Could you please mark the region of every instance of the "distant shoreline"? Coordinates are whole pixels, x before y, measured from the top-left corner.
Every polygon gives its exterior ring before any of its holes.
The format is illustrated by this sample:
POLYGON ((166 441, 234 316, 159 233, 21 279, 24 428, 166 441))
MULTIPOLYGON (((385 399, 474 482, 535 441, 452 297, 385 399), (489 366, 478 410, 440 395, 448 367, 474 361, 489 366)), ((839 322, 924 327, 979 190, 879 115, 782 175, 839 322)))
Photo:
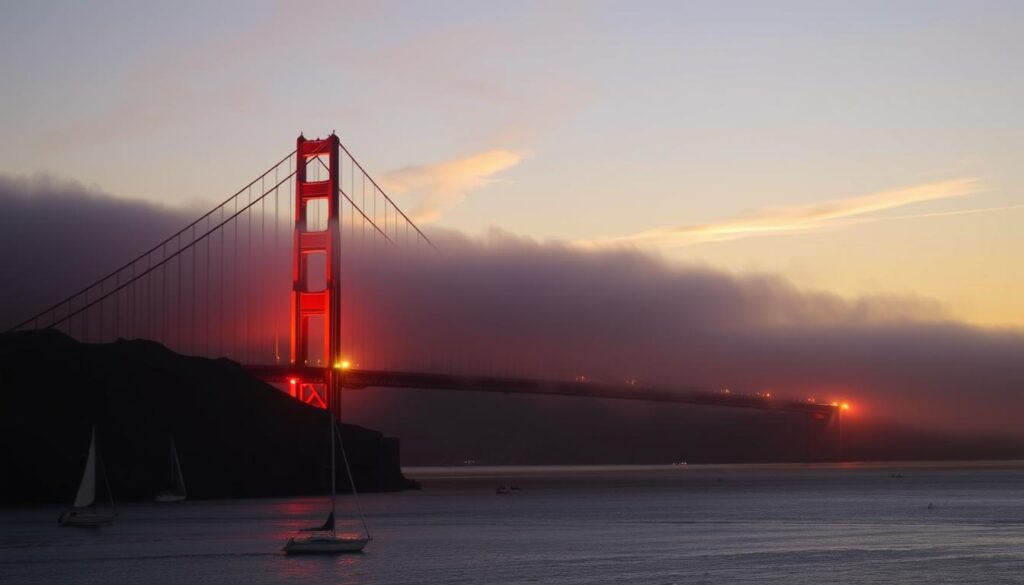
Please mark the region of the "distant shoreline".
POLYGON ((831 462, 803 463, 690 464, 684 465, 661 464, 655 465, 484 465, 436 466, 402 466, 403 475, 415 480, 504 478, 513 477, 554 477, 566 475, 625 475, 652 472, 693 472, 817 470, 931 470, 1024 469, 1024 459, 1008 460, 947 460, 831 462))

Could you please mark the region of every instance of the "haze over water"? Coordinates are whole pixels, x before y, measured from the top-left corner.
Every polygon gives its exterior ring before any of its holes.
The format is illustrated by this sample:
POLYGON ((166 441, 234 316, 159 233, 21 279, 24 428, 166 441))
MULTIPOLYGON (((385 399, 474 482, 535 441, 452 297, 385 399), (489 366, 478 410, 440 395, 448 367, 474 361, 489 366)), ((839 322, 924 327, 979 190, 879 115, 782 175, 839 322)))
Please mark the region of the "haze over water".
MULTIPOLYGON (((57 528, 56 509, 0 510, 0 583, 274 583, 296 580, 311 584, 414 583, 972 583, 1016 583, 1024 568, 1024 462, 956 464, 891 463, 883 464, 647 467, 413 468, 405 471, 423 482, 423 491, 361 496, 374 538, 365 554, 324 558, 286 558, 279 550, 293 530, 319 522, 326 503, 322 498, 192 502, 169 506, 123 504, 116 525, 94 530, 57 528), (517 495, 496 495, 496 486, 513 481, 522 488, 517 495)), ((341 515, 355 518, 350 497, 341 501, 341 515)))

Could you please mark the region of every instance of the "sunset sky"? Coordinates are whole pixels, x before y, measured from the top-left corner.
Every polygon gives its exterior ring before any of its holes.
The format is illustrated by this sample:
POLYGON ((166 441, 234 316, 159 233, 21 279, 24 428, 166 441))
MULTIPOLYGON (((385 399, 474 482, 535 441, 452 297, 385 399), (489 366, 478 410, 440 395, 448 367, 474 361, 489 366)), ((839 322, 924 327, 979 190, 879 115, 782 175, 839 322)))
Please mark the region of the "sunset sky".
POLYGON ((938 303, 949 318, 986 326, 1024 328, 1024 195, 1024 77, 1022 73, 1024 2, 576 2, 523 4, 342 2, 267 3, 16 3, 5 7, 0 29, 3 106, 0 110, 0 175, 52 174, 113 195, 188 207, 218 203, 292 149, 299 130, 312 137, 335 131, 363 164, 423 224, 481 235, 493 227, 540 240, 559 240, 587 248, 637 246, 678 262, 699 263, 738 272, 759 271, 783 275, 800 287, 828 291, 852 298, 863 294, 918 297, 938 303))

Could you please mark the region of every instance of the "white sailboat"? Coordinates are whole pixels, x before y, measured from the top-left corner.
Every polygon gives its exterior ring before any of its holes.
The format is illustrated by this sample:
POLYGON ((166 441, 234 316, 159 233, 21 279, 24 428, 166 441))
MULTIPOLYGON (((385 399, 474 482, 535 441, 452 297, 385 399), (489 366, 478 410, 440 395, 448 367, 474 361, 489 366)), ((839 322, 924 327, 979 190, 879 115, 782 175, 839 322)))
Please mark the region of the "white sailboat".
POLYGON ((328 554, 361 552, 371 539, 367 525, 358 503, 358 496, 340 433, 336 427, 333 413, 329 413, 331 432, 331 510, 324 524, 320 526, 299 530, 311 534, 289 538, 282 550, 287 554, 328 554), (336 481, 335 460, 335 438, 339 442, 345 467, 364 532, 364 535, 338 535, 335 526, 336 481))
POLYGON ((96 430, 93 426, 91 441, 87 461, 81 482, 72 508, 62 512, 58 519, 58 523, 62 526, 79 526, 86 527, 112 524, 116 513, 113 507, 112 493, 104 470, 103 477, 111 503, 111 509, 96 509, 96 471, 98 462, 96 430))
POLYGON ((173 437, 171 439, 171 456, 170 460, 171 464, 170 476, 172 487, 168 490, 163 491, 154 498, 154 501, 158 503, 169 503, 180 502, 186 499, 186 489, 175 443, 173 437))

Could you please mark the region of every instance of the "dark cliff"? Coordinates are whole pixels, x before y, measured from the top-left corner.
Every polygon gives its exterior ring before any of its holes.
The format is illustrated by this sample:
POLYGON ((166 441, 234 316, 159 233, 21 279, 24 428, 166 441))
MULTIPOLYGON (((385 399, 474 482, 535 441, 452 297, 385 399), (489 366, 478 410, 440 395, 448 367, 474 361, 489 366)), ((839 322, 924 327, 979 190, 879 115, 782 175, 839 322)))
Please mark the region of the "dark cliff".
MULTIPOLYGON (((324 493, 329 485, 329 427, 325 412, 300 403, 250 375, 235 362, 182 356, 150 341, 120 341, 108 344, 83 344, 53 330, 0 334, 0 490, 0 505, 72 501, 86 458, 92 426, 96 425, 102 461, 117 500, 146 500, 167 487, 171 436, 175 440, 190 499, 281 496, 324 493)), ((360 426, 342 425, 342 434, 359 491, 391 491, 414 487, 400 472, 398 440, 360 426)), ((339 491, 348 491, 347 477, 339 464, 339 491)))

